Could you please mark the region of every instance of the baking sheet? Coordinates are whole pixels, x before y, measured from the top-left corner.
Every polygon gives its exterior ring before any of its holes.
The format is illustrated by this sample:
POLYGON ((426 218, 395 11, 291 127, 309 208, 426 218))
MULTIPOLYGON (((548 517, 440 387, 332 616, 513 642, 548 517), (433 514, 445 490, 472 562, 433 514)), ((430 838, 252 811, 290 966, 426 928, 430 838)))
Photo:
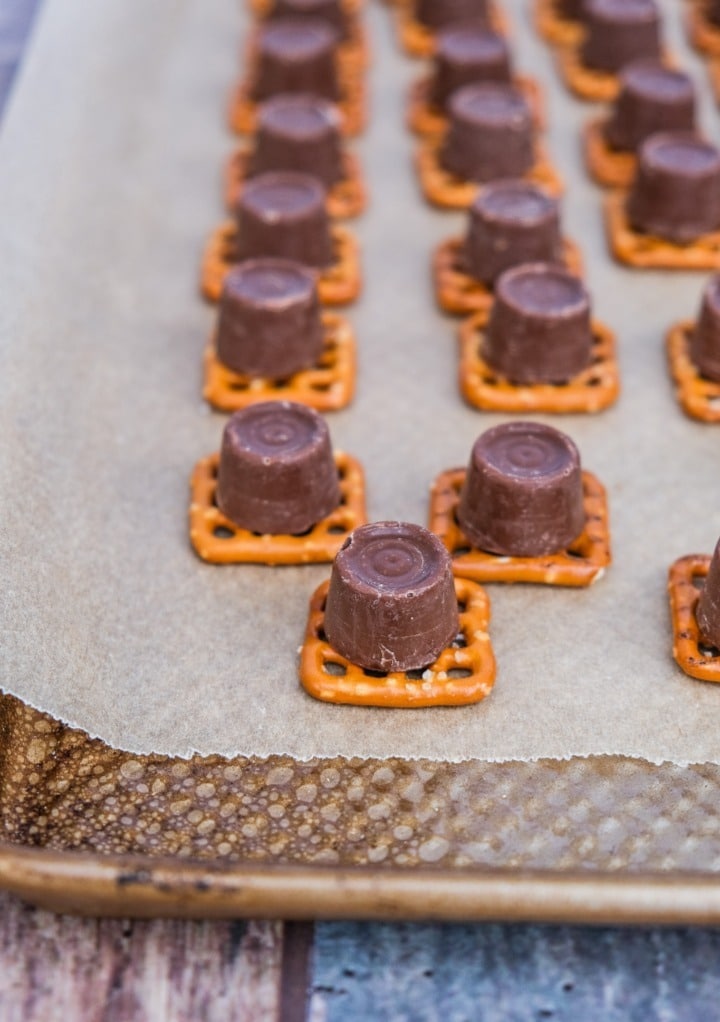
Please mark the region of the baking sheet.
MULTIPOLYGON (((677 410, 665 369, 662 336, 669 323, 694 313, 705 274, 634 274, 611 265, 602 239, 599 194, 579 169, 579 128, 591 109, 567 99, 556 81, 548 53, 529 30, 526 5, 511 3, 518 68, 539 75, 548 91, 551 153, 570 185, 565 203, 565 227, 583 246, 597 316, 618 332, 624 392, 618 407, 595 418, 550 419, 577 439, 585 464, 609 487, 615 565, 589 592, 491 586, 498 681, 492 697, 478 707, 408 713, 333 707, 312 702, 296 685, 296 651, 304 629, 307 599, 327 569, 212 568, 197 561, 187 545, 187 480, 194 461, 217 447, 224 417, 208 412, 199 397, 201 353, 214 316, 197 298, 197 266, 206 234, 221 217, 220 170, 233 145, 221 117, 237 69, 243 17, 231 0, 157 0, 151 14, 112 0, 93 10, 77 0, 48 0, 0 139, 0 250, 4 252, 0 299, 1 550, 4 568, 2 688, 118 747, 134 752, 383 757, 502 760, 616 754, 677 762, 720 762, 720 740, 713 722, 720 690, 686 679, 671 661, 664 579, 668 563, 685 552, 711 550, 720 530, 714 429, 691 423, 677 410)), ((356 227, 363 245, 366 294, 350 314, 359 338, 359 392, 353 407, 329 420, 334 442, 366 463, 371 517, 425 521, 429 481, 443 468, 464 463, 476 434, 499 420, 464 407, 457 393, 454 323, 434 311, 428 280, 429 253, 436 242, 463 229, 463 217, 432 212, 420 200, 411 167, 412 143, 401 122, 404 93, 421 66, 396 56, 386 10, 370 9, 374 53, 371 129, 358 146, 371 192, 371 207, 356 227)), ((712 138, 717 125, 701 67, 680 40, 679 12, 665 3, 670 39, 704 93, 704 126, 712 138)))

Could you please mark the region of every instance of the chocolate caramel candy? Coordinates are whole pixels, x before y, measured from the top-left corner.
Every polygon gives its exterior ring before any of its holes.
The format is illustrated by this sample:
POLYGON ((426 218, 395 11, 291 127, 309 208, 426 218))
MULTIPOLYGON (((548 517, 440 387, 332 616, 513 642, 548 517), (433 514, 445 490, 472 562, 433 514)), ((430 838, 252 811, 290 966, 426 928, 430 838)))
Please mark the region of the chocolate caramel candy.
POLYGON ((586 0, 556 0, 555 4, 557 13, 562 19, 576 21, 584 21, 584 9, 586 0))
POLYGON ((549 263, 522 264, 506 271, 495 281, 495 297, 486 329, 482 353, 485 360, 493 369, 512 382, 522 384, 565 382, 587 367, 591 358, 592 339, 589 296, 581 280, 560 267, 549 263))
POLYGON ((720 153, 715 147, 694 135, 682 133, 660 133, 651 136, 642 144, 638 152, 638 170, 627 201, 627 214, 631 226, 638 231, 654 235, 678 244, 687 244, 706 233, 720 229, 720 153))
POLYGON ((438 34, 434 56, 434 66, 429 95, 430 104, 443 110, 452 92, 463 86, 476 82, 487 81, 510 83, 512 75, 510 51, 505 38, 480 24, 475 23, 452 25, 438 34))
POLYGON ((318 20, 291 18, 280 18, 264 23, 258 34, 255 75, 251 97, 258 102, 280 93, 297 92, 310 93, 335 101, 340 95, 336 54, 338 34, 328 23, 318 20))
POLYGON ((621 87, 611 115, 605 125, 604 131, 607 142, 615 149, 635 151, 646 138, 659 131, 676 131, 693 132, 695 125, 695 91, 692 81, 684 72, 669 68, 656 61, 636 61, 623 69, 620 78, 621 87))
POLYGON ((521 177, 532 167, 534 160, 534 144, 532 114, 524 96, 515 87, 494 83, 480 83, 465 86, 453 93, 448 103, 449 125, 439 153, 440 164, 447 171, 465 180, 484 182, 499 178, 521 177))
POLYGON ((261 534, 301 534, 316 524, 338 506, 340 497, 337 469, 333 457, 327 425, 319 414, 305 405, 288 402, 273 401, 254 404, 233 414, 223 432, 217 479, 216 500, 222 513, 243 528, 261 534))
POLYGON ((469 211, 469 224, 465 244, 465 265, 470 276, 491 287, 499 275, 511 267, 528 262, 562 262, 562 247, 558 201, 533 184, 515 178, 488 183, 479 193, 469 211))
POLYGON ((323 346, 323 333, 315 273, 306 267, 287 260, 266 258, 246 261, 232 268, 226 276, 220 300, 216 342, 217 356, 224 365, 236 372, 256 377, 284 378, 312 366, 317 362, 323 346))
POLYGON ((588 68, 615 74, 628 63, 640 58, 660 58, 660 14, 655 0, 587 0, 584 7, 585 37, 580 50, 581 63, 588 68))
POLYGON ((327 100, 306 94, 281 94, 259 105, 254 150, 250 163, 250 177, 269 171, 292 170, 314 175, 329 189, 343 177, 342 158, 342 147, 340 135, 341 117, 338 108, 327 100))
POLYGON ((715 275, 708 282, 703 293, 700 314, 690 337, 689 351, 691 360, 703 377, 720 383, 720 275, 715 275))
POLYGON ((700 593, 696 609, 696 618, 700 632, 701 641, 713 647, 720 647, 720 539, 714 551, 704 585, 700 593))
POLYGON ((540 556, 566 549, 583 531, 585 519, 579 453, 573 441, 565 434, 549 426, 533 422, 515 421, 494 427, 481 434, 474 444, 457 512, 460 527, 473 544, 481 550, 505 556, 540 556))
POLYGON ((366 669, 389 672, 423 668, 432 663, 457 634, 460 623, 449 554, 437 537, 419 525, 397 522, 378 522, 359 527, 347 539, 338 553, 333 565, 326 603, 324 627, 327 640, 334 649, 351 662, 366 669))
POLYGON ((457 22, 477 21, 484 24, 488 24, 490 4, 489 0, 415 0, 414 8, 417 21, 428 28, 435 31, 457 22))
POLYGON ((704 10, 705 16, 709 22, 713 25, 720 27, 720 0, 707 0, 704 10))
POLYGON ((269 18, 273 20, 289 17, 301 20, 319 20, 330 24, 337 33, 339 38, 345 39, 349 36, 350 22, 342 0, 275 0, 269 18))
POLYGON ((333 255, 330 228, 325 202, 326 193, 320 181, 310 175, 287 171, 262 174, 247 182, 238 200, 236 214, 238 228, 235 254, 237 261, 264 256, 277 256, 315 267, 326 267, 333 261, 333 255))

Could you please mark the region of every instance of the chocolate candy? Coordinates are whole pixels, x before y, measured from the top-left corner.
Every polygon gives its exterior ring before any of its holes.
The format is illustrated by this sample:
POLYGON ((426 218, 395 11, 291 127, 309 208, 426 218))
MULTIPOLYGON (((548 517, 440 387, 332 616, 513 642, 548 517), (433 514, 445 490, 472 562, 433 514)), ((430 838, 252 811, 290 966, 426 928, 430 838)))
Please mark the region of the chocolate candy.
POLYGON ((254 150, 250 163, 250 177, 269 171, 292 170, 314 175, 329 189, 343 177, 342 150, 340 135, 341 118, 338 108, 327 100, 306 94, 283 94, 266 101, 259 106, 254 150))
POLYGON ((707 644, 714 647, 720 647, 720 539, 714 551, 704 585, 699 597, 696 609, 696 617, 702 641, 707 644))
POLYGON ((452 25, 438 34, 434 56, 434 66, 429 95, 431 104, 443 110, 451 94, 460 87, 476 82, 487 81, 510 83, 512 75, 510 54, 508 44, 502 36, 477 23, 452 25))
POLYGON ((459 627, 458 610, 449 555, 437 537, 419 525, 397 522, 377 522, 357 528, 341 547, 333 565, 325 609, 324 629, 329 644, 349 661, 366 669, 387 672, 424 668, 435 660, 456 636, 459 627))
POLYGON ((262 534, 302 534, 332 511, 340 502, 338 475, 332 452, 327 425, 318 413, 304 405, 287 402, 266 402, 252 405, 232 415, 223 432, 217 480, 216 499, 219 509, 241 528, 262 534))
POLYGON ((304 20, 321 20, 331 25, 341 39, 345 39, 349 36, 350 22, 345 10, 342 0, 275 0, 269 18, 274 20, 289 17, 304 20))
POLYGON ((556 0, 556 9, 559 16, 565 20, 584 21, 584 10, 586 0, 556 0))
POLYGON ((695 124, 695 92, 691 79, 683 72, 666 67, 656 61, 636 61, 625 67, 620 77, 621 88, 612 113, 605 125, 604 131, 608 144, 619 150, 635 151, 646 138, 659 131, 680 131, 693 132, 695 124))
POLYGON ((631 226, 637 230, 680 244, 689 243, 702 235, 720 228, 720 153, 715 147, 694 135, 682 133, 662 133, 651 136, 642 144, 638 153, 638 171, 627 201, 627 214, 631 226))
POLYGON ((486 330, 482 353, 485 360, 493 369, 514 383, 522 384, 566 382, 590 363, 592 339, 589 296, 581 280, 558 266, 546 262, 520 265, 506 271, 495 282, 495 296, 486 330))
POLYGON ((469 211, 469 224, 465 244, 465 264, 470 276, 491 287, 499 275, 513 266, 528 262, 562 262, 562 244, 560 230, 559 205, 556 200, 531 183, 515 179, 490 182, 479 193, 469 211))
POLYGON ((258 34, 255 75, 252 90, 252 99, 260 101, 281 93, 296 92, 310 93, 335 101, 340 95, 336 56, 338 41, 337 33, 326 21, 292 18, 281 18, 264 23, 258 34))
POLYGON ((586 67, 604 72, 615 73, 631 61, 641 58, 660 58, 660 16, 655 0, 587 0, 584 7, 585 37, 580 51, 581 61, 586 67))
POLYGON ((415 16, 418 22, 433 30, 437 30, 457 22, 477 21, 486 24, 489 19, 489 0, 415 0, 415 16))
POLYGON ((310 175, 286 171, 262 174, 248 181, 241 192, 236 211, 238 228, 235 257, 237 261, 262 256, 277 256, 315 267, 327 267, 333 260, 331 236, 325 201, 326 193, 320 181, 310 175))
POLYGON ((440 164, 446 170, 465 180, 485 182, 498 178, 522 177, 534 164, 534 143, 531 111, 523 95, 514 87, 491 83, 466 85, 452 94, 448 104, 450 124, 439 153, 440 164))
POLYGON ((217 356, 224 365, 237 372, 256 377, 284 378, 316 364, 323 347, 323 333, 315 273, 302 265, 287 260, 267 258, 246 261, 232 268, 225 279, 220 300, 216 342, 217 356))
POLYGON ((708 0, 704 7, 705 18, 713 25, 720 26, 720 0, 708 0))
POLYGON ((481 550, 507 556, 540 556, 564 550, 583 531, 585 519, 579 452, 568 436, 549 426, 532 422, 515 421, 494 427, 481 434, 474 444, 457 512, 458 521, 465 535, 481 550))
POLYGON ((690 337, 690 358, 701 374, 712 381, 720 382, 720 275, 714 275, 706 285, 703 295, 699 317, 690 337))

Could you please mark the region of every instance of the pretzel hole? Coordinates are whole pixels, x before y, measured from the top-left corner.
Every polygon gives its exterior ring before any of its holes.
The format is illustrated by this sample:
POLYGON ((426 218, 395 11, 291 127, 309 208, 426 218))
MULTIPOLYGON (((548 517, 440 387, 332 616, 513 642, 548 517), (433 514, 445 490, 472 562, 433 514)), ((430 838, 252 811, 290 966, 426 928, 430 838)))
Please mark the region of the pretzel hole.
POLYGON ((216 538, 223 539, 229 539, 233 538, 235 534, 232 530, 225 526, 220 525, 213 528, 213 534, 216 538))
POLYGON ((715 646, 706 643, 701 640, 698 643, 698 650, 701 654, 703 656, 708 659, 712 659, 720 657, 720 650, 715 646))
POLYGON ((447 671, 447 677, 453 679, 457 679, 466 678, 471 676, 473 672, 468 668, 452 668, 447 671))
POLYGON ((458 612, 462 614, 467 611, 467 605, 466 601, 462 600, 458 600, 457 607, 458 605, 458 612))
POLYGON ((467 648, 467 641, 465 637, 464 633, 460 632, 451 643, 451 648, 467 648))
POLYGON ((341 677, 347 675, 347 669, 345 665, 335 661, 330 660, 323 663, 323 669, 325 673, 334 676, 341 677))
POLYGON ((691 583, 696 590, 701 592, 704 587, 705 581, 705 575, 693 574, 691 577, 691 583))
POLYGON ((458 557, 468 555, 471 551, 471 547, 467 546, 458 546, 454 547, 451 555, 453 557, 458 557))
POLYGON ((406 679, 416 681, 420 681, 423 679, 424 669, 411 669, 404 672, 406 679))
POLYGON ((363 674, 368 677, 375 678, 386 678, 388 673, 372 669, 363 668, 363 674))

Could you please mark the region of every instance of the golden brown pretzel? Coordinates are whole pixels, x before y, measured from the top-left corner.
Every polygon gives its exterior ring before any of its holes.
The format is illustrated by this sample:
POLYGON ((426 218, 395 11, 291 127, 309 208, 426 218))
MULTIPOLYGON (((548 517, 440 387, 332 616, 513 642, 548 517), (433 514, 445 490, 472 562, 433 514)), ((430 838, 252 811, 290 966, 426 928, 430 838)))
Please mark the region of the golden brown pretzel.
POLYGON ((694 580, 704 579, 707 575, 711 559, 709 555, 688 555, 675 561, 669 569, 668 586, 670 601, 673 642, 673 657, 684 672, 694 678, 705 681, 720 682, 720 653, 704 652, 696 615, 699 592, 694 580))
POLYGON ((704 378, 690 358, 690 337, 695 325, 691 319, 675 323, 667 333, 666 342, 670 371, 675 382, 678 400, 686 414, 695 419, 711 423, 720 421, 720 383, 704 378))
POLYGON ((711 232, 686 245, 680 245, 655 236, 635 231, 629 224, 625 206, 627 193, 619 191, 606 195, 604 203, 605 226, 609 245, 613 256, 619 261, 637 268, 704 270, 720 269, 720 231, 711 232))
POLYGON ((583 151, 586 167, 592 178, 599 184, 606 187, 616 187, 625 188, 630 186, 634 178, 637 165, 637 158, 634 152, 613 150, 606 141, 603 129, 606 117, 590 119, 585 125, 583 131, 583 151))
POLYGON ((577 44, 583 35, 583 27, 579 22, 563 18, 557 12, 556 0, 534 0, 533 12, 535 25, 538 32, 547 42, 559 46, 572 46, 577 44))

